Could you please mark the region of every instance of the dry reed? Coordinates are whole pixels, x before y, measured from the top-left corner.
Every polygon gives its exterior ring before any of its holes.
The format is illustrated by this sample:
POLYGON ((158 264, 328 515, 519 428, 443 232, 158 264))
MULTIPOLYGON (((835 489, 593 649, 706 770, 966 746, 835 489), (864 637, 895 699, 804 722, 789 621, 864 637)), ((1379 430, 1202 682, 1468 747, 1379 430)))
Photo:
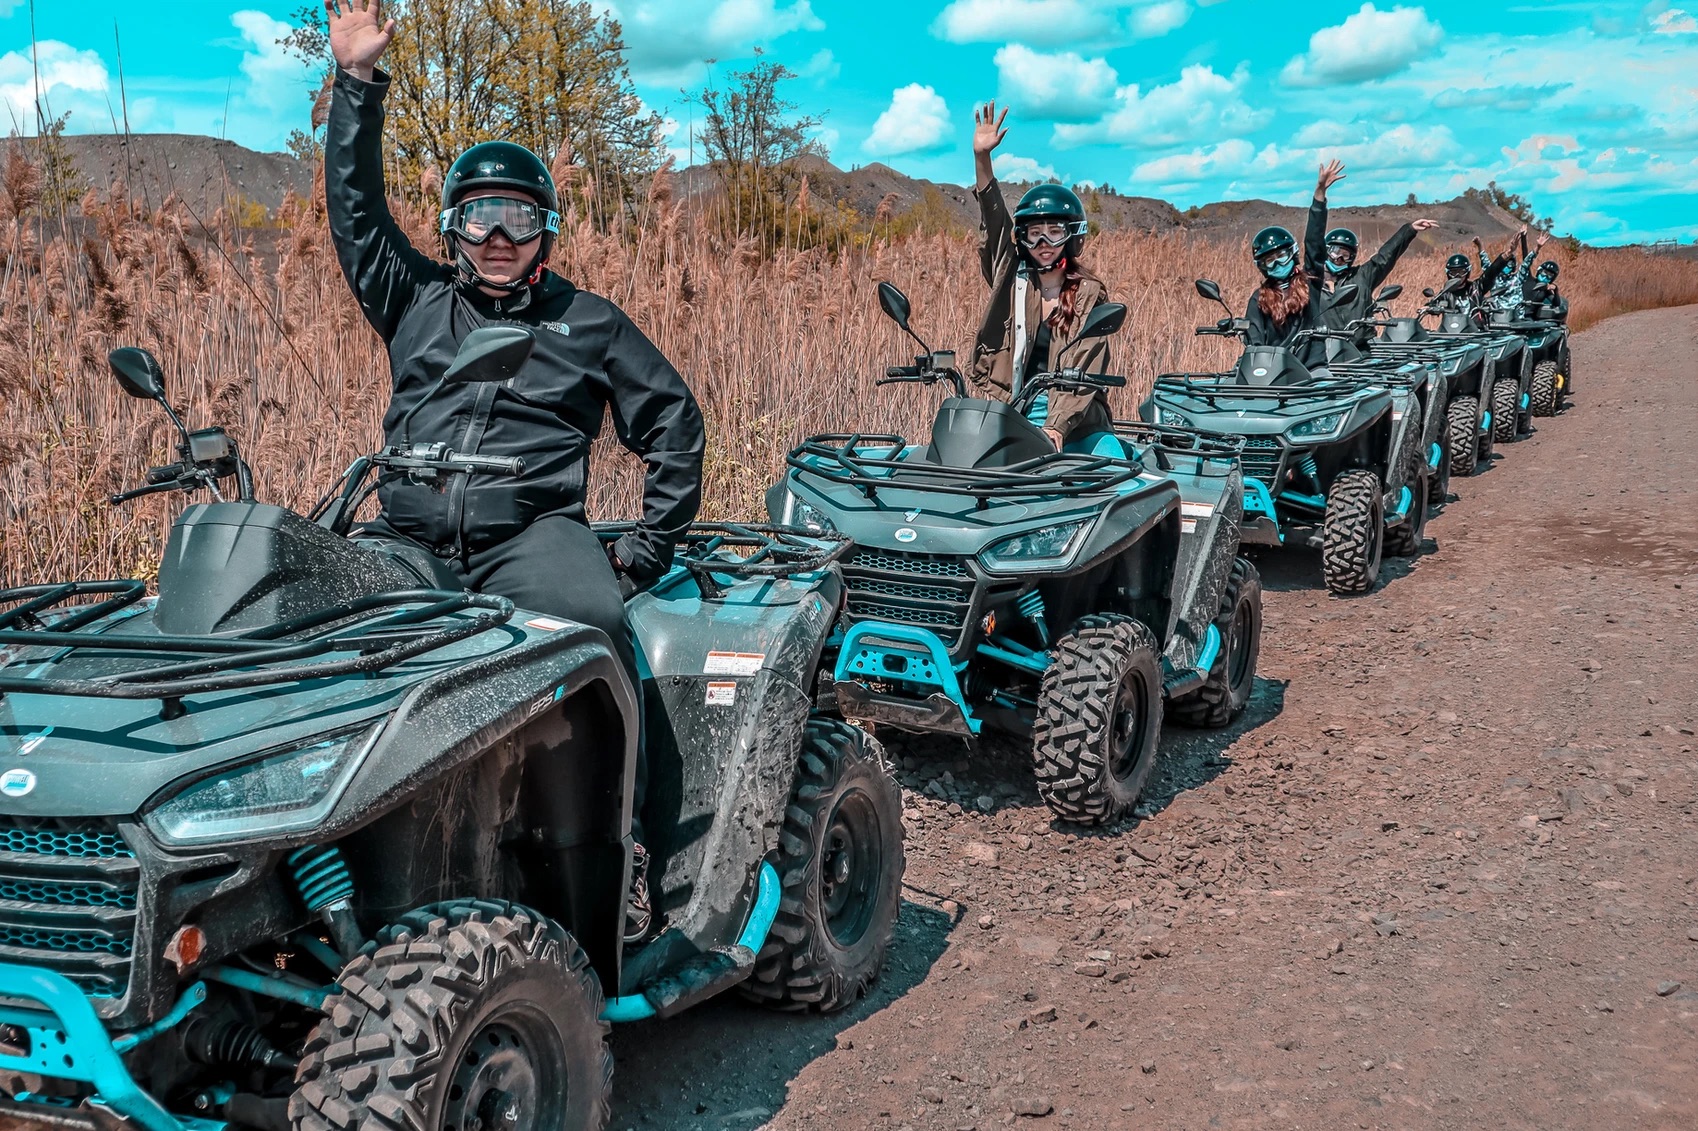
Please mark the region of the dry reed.
MULTIPOLYGON (((173 457, 168 425, 156 408, 126 399, 107 373, 105 353, 116 345, 144 345, 160 357, 174 404, 192 425, 228 426, 254 465, 261 499, 297 507, 310 506, 354 456, 378 443, 389 378, 383 348, 357 310, 335 261, 319 205, 291 199, 265 230, 241 230, 227 217, 207 220, 176 199, 149 213, 132 205, 122 187, 86 198, 76 219, 30 217, 39 181, 14 151, 0 174, 0 572, 7 585, 74 576, 150 576, 181 496, 155 496, 113 509, 105 498, 173 457)), ((754 518, 788 447, 809 432, 851 430, 923 432, 940 391, 908 386, 874 388, 875 377, 913 351, 877 310, 873 284, 890 279, 911 295, 917 328, 936 347, 966 349, 984 295, 974 243, 956 236, 915 235, 833 255, 817 250, 764 255, 750 244, 725 245, 662 189, 628 231, 603 234, 570 222, 555 265, 575 281, 620 303, 691 380, 709 421, 705 518, 754 518)), ((1231 347, 1190 331, 1221 313, 1194 295, 1191 279, 1211 275, 1241 301, 1252 279, 1245 249, 1177 234, 1113 232, 1092 240, 1088 260, 1133 315, 1114 347, 1117 365, 1130 379, 1116 406, 1128 415, 1156 372, 1224 363, 1231 347)), ((1563 266, 1577 326, 1628 309, 1698 302, 1698 262, 1636 252, 1584 250, 1563 266)), ((636 513, 642 468, 605 435, 596 445, 592 513, 604 518, 636 513)), ((1412 294, 1441 274, 1436 257, 1401 273, 1412 294)), ((431 240, 428 218, 397 207, 404 226, 423 247, 431 240)))

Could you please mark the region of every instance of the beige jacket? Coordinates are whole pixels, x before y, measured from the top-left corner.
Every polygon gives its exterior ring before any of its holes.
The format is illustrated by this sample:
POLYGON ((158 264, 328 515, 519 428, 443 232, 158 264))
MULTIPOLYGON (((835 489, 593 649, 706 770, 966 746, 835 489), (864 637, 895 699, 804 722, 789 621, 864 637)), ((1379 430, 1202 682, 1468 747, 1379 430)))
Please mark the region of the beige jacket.
MULTIPOLYGON (((1026 287, 1019 286, 1024 262, 1015 241, 1013 221, 997 181, 993 179, 986 187, 973 191, 981 210, 981 268, 992 293, 976 337, 968 375, 980 394, 1007 401, 1015 395, 1017 377, 1025 371, 1042 317, 1042 298, 1034 277, 1026 287), (1024 291, 1024 318, 1016 319, 1015 298, 1017 291, 1024 291)), ((1051 391, 1045 427, 1058 431, 1065 442, 1080 433, 1105 429, 1112 416, 1102 395, 1051 391)), ((1093 373, 1107 373, 1109 355, 1107 339, 1088 339, 1063 352, 1064 340, 1054 338, 1046 370, 1074 367, 1093 373)), ((1108 297, 1102 284, 1090 279, 1083 280, 1076 300, 1079 318, 1108 297)))

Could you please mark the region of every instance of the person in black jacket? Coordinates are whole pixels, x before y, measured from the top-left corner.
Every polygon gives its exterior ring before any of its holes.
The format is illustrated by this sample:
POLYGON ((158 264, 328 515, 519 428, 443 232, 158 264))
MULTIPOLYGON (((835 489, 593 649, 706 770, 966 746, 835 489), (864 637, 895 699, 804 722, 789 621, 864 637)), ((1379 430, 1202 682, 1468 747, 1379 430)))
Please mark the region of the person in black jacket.
MULTIPOLYGON (((674 544, 697 513, 701 497, 704 427, 699 407, 680 374, 617 306, 547 270, 547 259, 560 223, 555 189, 546 166, 532 152, 505 140, 476 144, 456 161, 443 179, 441 229, 455 263, 444 264, 412 247, 386 206, 381 145, 386 75, 375 68, 396 27, 381 14, 381 0, 324 0, 336 69, 324 153, 328 217, 338 259, 366 317, 388 347, 393 386, 383 425, 389 443, 445 442, 458 452, 524 459, 521 477, 455 476, 443 490, 404 481, 387 483, 379 492, 381 515, 367 533, 420 543, 469 588, 510 598, 521 608, 587 624, 605 631, 638 689, 634 642, 624 621, 622 576, 627 588, 656 580, 670 565, 674 544), (620 441, 647 463, 642 518, 634 530, 606 548, 586 523, 585 498, 590 446, 609 409, 620 441), (505 321, 535 329, 534 353, 510 381, 436 387, 464 336, 475 328, 505 321)), ((640 844, 628 933, 646 934, 649 915, 640 844)), ((645 768, 640 754, 632 834, 639 838, 645 768)))
POLYGON ((1294 340, 1300 331, 1324 327, 1328 296, 1324 286, 1323 269, 1327 190, 1345 176, 1343 164, 1335 160, 1321 167, 1308 218, 1301 267, 1299 271, 1295 239, 1286 228, 1275 226, 1262 229, 1253 240, 1252 251, 1264 281, 1252 295, 1247 308, 1248 344, 1292 347, 1301 363, 1312 372, 1327 366, 1325 340, 1316 338, 1294 346, 1294 340))
POLYGON ((1328 232, 1325 238, 1329 299, 1325 314, 1329 328, 1342 329, 1350 323, 1366 317, 1372 309, 1374 296, 1391 273, 1399 258, 1407 251, 1417 234, 1438 227, 1436 220, 1422 218, 1402 225, 1365 264, 1357 265, 1359 242, 1355 232, 1341 227, 1328 232), (1337 295, 1341 288, 1350 283, 1357 285, 1354 295, 1348 302, 1338 302, 1337 295))
POLYGON ((1525 292, 1524 298, 1527 306, 1535 312, 1541 307, 1547 307, 1554 320, 1566 323, 1569 307, 1567 299, 1560 293, 1557 283, 1559 268, 1556 262, 1548 260, 1540 264, 1525 292))

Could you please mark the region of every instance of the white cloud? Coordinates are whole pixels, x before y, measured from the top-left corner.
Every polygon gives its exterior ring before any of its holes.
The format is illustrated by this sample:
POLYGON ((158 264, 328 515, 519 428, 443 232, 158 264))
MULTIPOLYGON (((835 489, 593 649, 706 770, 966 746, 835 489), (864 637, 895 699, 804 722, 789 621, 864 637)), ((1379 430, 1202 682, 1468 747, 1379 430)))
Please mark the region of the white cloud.
POLYGON ((1198 185, 1205 181, 1236 178, 1247 172, 1257 157, 1257 150, 1249 141, 1239 138, 1225 141, 1210 147, 1154 159, 1140 164, 1133 169, 1132 176, 1133 183, 1154 186, 1169 191, 1198 185))
POLYGON ((1381 78, 1403 71, 1438 45, 1444 32, 1420 7, 1396 7, 1381 12, 1370 1, 1340 25, 1323 28, 1311 35, 1308 52, 1289 61, 1281 73, 1282 81, 1291 86, 1322 86, 1355 83, 1381 78))
POLYGON ((1346 145, 1360 142, 1365 139, 1366 131, 1360 123, 1342 123, 1325 119, 1319 119, 1308 123, 1299 129, 1292 142, 1295 146, 1303 148, 1315 148, 1346 145))
POLYGON ((863 147, 867 153, 879 156, 895 156, 937 150, 947 143, 953 128, 946 103, 933 87, 914 83, 893 91, 891 105, 878 117, 863 147))
POLYGON ((1192 8, 1186 0, 1159 0, 1134 10, 1131 22, 1132 33, 1139 38, 1155 38, 1164 36, 1184 25, 1190 18, 1192 8))
POLYGON ((993 156, 993 164, 997 176, 1001 181, 1013 183, 1044 182, 1060 178, 1053 165, 1043 164, 1034 158, 998 153, 993 156))
POLYGON ((305 127, 310 119, 310 103, 308 96, 315 86, 308 68, 298 59, 287 52, 277 41, 290 33, 291 25, 256 10, 243 10, 232 13, 231 22, 241 34, 246 44, 239 68, 249 81, 246 96, 247 108, 267 111, 289 118, 289 127, 305 127))
POLYGON ((831 49, 827 48, 816 52, 798 73, 800 77, 812 79, 821 84, 833 80, 841 74, 842 68, 831 49))
POLYGON ((1016 108, 1024 116, 1064 121, 1085 121, 1102 114, 1113 103, 1118 77, 1113 68, 1102 58, 1086 59, 1073 52, 1051 54, 1039 52, 1020 44, 1010 44, 998 50, 994 60, 998 69, 1000 97, 1016 108))
POLYGON ((1114 6, 1091 3, 1087 0, 953 0, 939 15, 932 25, 932 34, 953 43, 993 42, 1019 42, 1044 46, 1061 46, 1111 34, 1115 28, 1114 6))
POLYGON ((805 0, 718 0, 705 10, 701 0, 592 0, 597 9, 619 21, 627 47, 627 59, 636 78, 657 85, 689 84, 701 80, 705 60, 736 57, 747 53, 748 49, 798 31, 822 31, 825 26, 805 0))
POLYGON ((1650 22, 1654 34, 1669 35, 1698 34, 1698 19, 1683 9, 1672 8, 1650 16, 1650 22))
POLYGON ((1454 162, 1460 149, 1448 127, 1405 125, 1344 144, 1305 139, 1301 131, 1288 148, 1270 144, 1259 149, 1245 139, 1230 139, 1213 146, 1147 161, 1133 168, 1132 184, 1164 193, 1184 195, 1204 183, 1225 198, 1252 196, 1278 198, 1312 185, 1322 158, 1339 158, 1347 167, 1352 195, 1369 200, 1399 199, 1413 188, 1429 183, 1415 178, 1454 162))
POLYGON ((69 112, 74 116, 73 128, 103 128, 97 123, 106 119, 105 97, 110 85, 109 73, 99 55, 91 50, 79 50, 59 40, 38 41, 33 62, 29 50, 6 52, 0 59, 0 97, 7 107, 8 120, 0 124, 0 129, 18 128, 20 132, 33 134, 37 129, 36 102, 38 88, 45 112, 52 117, 69 112), (86 121, 96 110, 100 115, 96 123, 86 121), (39 88, 35 77, 39 66, 39 88))
POLYGON ((1112 141, 1144 148, 1158 148, 1192 143, 1202 136, 1239 137, 1262 127, 1272 118, 1272 111, 1251 107, 1242 96, 1249 80, 1248 68, 1241 66, 1228 77, 1203 64, 1185 67, 1178 81, 1143 91, 1135 84, 1118 88, 1115 94, 1115 108, 1100 121, 1081 125, 1059 124, 1055 131, 1055 143, 1062 146, 1112 141))

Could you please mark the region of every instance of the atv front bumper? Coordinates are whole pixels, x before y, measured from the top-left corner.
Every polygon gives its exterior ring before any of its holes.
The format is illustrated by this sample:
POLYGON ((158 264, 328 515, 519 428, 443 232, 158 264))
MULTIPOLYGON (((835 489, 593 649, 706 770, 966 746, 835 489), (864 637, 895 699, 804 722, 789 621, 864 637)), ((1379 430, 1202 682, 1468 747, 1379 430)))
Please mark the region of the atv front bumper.
POLYGON ((0 1092, 0 1126, 11 1126, 13 1121, 61 1127, 144 1129, 148 1131, 217 1131, 224 1124, 174 1116, 134 1082, 119 1052, 140 1042, 132 1037, 111 1038, 84 992, 60 973, 37 967, 0 963, 0 1024, 6 1027, 0 1049, 0 1073, 20 1073, 29 1077, 69 1081, 92 1086, 93 1096, 79 1103, 23 1092, 13 1095, 0 1092))

